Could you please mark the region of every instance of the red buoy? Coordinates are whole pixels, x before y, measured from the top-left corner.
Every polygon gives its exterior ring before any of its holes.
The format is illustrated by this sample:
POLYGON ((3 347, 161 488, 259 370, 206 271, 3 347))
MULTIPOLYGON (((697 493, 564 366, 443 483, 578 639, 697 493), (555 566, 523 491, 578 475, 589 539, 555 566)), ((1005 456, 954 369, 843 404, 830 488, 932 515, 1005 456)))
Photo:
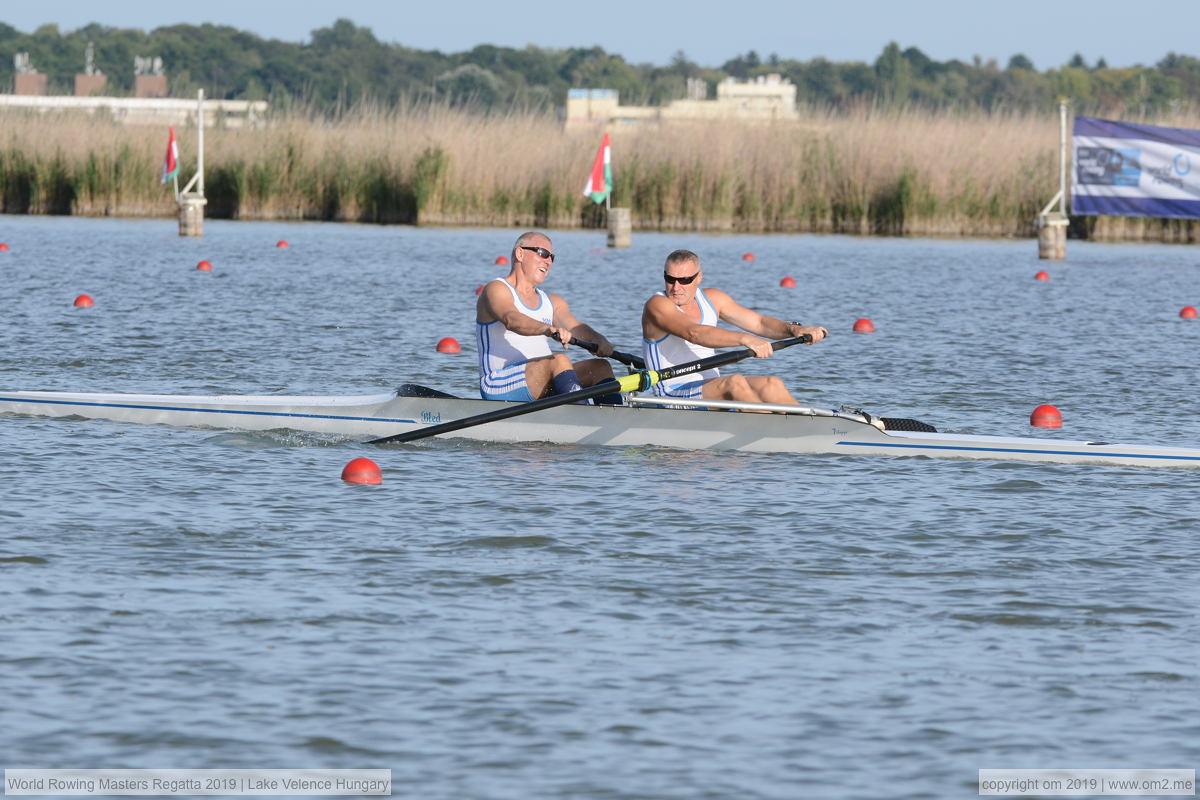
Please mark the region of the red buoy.
POLYGON ((353 483, 371 485, 378 485, 382 483, 382 477, 380 467, 373 461, 363 456, 352 460, 346 464, 341 474, 342 481, 353 483))
POLYGON ((1186 306, 1179 312, 1179 316, 1184 319, 1195 319, 1199 316, 1196 308, 1192 306, 1186 306))
POLYGON ((9 251, 9 247, 6 243, 0 242, 0 252, 5 252, 9 251))
POLYGON ((794 278, 788 276, 783 278, 780 282, 780 286, 784 288, 793 288, 796 286, 796 282, 794 278))
POLYGON ((461 348, 457 340, 451 337, 446 337, 437 342, 437 352, 441 353, 456 354, 461 352, 461 348))
POLYGON ((1059 410, 1055 406, 1047 404, 1043 404, 1034 409, 1030 417, 1030 424, 1034 426, 1048 428, 1062 428, 1062 416, 1059 410))
POLYGON ((1047 271, 1041 270, 1043 271, 1038 271, 1035 275, 1035 280, 1042 281, 1047 281, 1051 279, 1047 271))
POLYGON ((747 262, 751 262, 755 260, 754 253, 747 252, 742 255, 742 260, 747 262))
POLYGON ((86 294, 81 294, 74 299, 74 307, 83 308, 89 308, 94 306, 93 298, 86 294))
POLYGON ((196 269, 200 271, 211 272, 213 267, 209 261, 205 260, 201 260, 196 266, 196 269))
POLYGON ((478 296, 481 294, 484 288, 483 285, 478 285, 475 291, 475 295, 478 296))
POLYGON ((854 323, 853 330, 854 332, 863 333, 872 333, 876 331, 872 322, 869 318, 860 318, 854 323))
POLYGON ((285 240, 279 240, 276 245, 277 248, 285 249, 290 247, 289 243, 285 240))
POLYGON ((495 261, 495 265, 504 266, 509 266, 509 259, 505 256, 501 255, 496 257, 495 261))

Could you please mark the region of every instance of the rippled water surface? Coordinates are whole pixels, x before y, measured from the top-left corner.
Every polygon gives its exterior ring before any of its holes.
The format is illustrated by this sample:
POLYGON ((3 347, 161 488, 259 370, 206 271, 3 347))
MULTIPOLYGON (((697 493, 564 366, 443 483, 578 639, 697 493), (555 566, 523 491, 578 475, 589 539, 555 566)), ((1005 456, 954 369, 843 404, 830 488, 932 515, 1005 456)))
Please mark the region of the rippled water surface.
MULTIPOLYGON (((340 439, 281 431, 258 434, 0 416, 0 752, 4 767, 392 768, 396 795, 426 798, 942 798, 975 796, 978 768, 1191 768, 1196 766, 1200 583, 1200 471, 841 456, 793 456, 440 441, 376 450, 340 439), (341 483, 340 467, 361 454, 378 460, 385 482, 374 488, 341 483)), ((670 249, 689 246, 704 256, 706 281, 762 312, 830 327, 830 340, 738 368, 780 374, 805 402, 921 419, 949 431, 1028 436, 1031 408, 1048 401, 1063 410, 1065 428, 1037 436, 1200 446, 1196 384, 1200 323, 1178 319, 1182 305, 1200 305, 1200 252, 1192 246, 1069 244, 1066 263, 1037 262, 1035 242, 636 234, 632 250, 607 251, 601 231, 556 234, 559 260, 547 284, 625 350, 638 349, 638 315, 670 249), (850 333, 857 317, 874 319, 875 335, 850 333)), ((0 217, 0 389, 256 394, 360 394, 412 380, 467 396, 474 390, 473 289, 496 273, 517 232, 208 221, 203 240, 179 239, 174 222, 0 217), (464 343, 458 357, 433 351, 444 335, 464 343), (80 292, 95 297, 94 309, 71 308, 80 292)))

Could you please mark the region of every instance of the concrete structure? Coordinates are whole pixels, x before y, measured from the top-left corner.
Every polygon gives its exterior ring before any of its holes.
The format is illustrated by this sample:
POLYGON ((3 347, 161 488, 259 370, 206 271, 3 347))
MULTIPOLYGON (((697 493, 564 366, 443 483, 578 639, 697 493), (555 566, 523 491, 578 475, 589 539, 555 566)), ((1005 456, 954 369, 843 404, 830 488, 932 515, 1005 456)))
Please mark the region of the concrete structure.
POLYGON ((608 220, 608 227, 607 246, 613 248, 626 248, 631 247, 631 215, 630 208, 612 207, 607 210, 608 220))
POLYGON ((134 94, 136 98, 162 98, 167 96, 167 80, 165 75, 137 75, 135 78, 134 94))
POLYGON ((1039 259, 1058 260, 1065 259, 1068 220, 1066 216, 1055 213, 1048 213, 1039 217, 1038 222, 1038 251, 1039 259))
POLYGON ((1067 232, 1069 221, 1066 211, 1066 198, 1068 190, 1067 175, 1068 156, 1067 149, 1067 124, 1068 102, 1065 98, 1060 98, 1059 104, 1060 118, 1059 179, 1059 190, 1038 216, 1037 221, 1040 259, 1065 260, 1067 232), (1057 211, 1051 211, 1057 203, 1057 211))
POLYGON ((608 89, 569 89, 566 108, 566 127, 576 127, 700 120, 795 121, 800 117, 795 107, 796 87, 777 73, 746 81, 729 78, 717 85, 716 100, 707 100, 707 87, 700 81, 688 79, 688 99, 675 100, 663 107, 637 106, 620 106, 617 90, 608 89))
POLYGON ((95 67, 94 54, 94 42, 89 42, 85 51, 85 65, 83 73, 75 75, 75 96, 82 97, 102 94, 108 79, 95 67))
POLYGON ((76 97, 86 97, 103 94, 107 83, 107 76, 100 74, 88 74, 76 74, 74 81, 74 93, 76 97))
MULTIPOLYGON (((102 115, 124 124, 186 125, 195 118, 196 101, 170 98, 152 99, 102 97, 33 96, 0 95, 0 113, 9 110, 35 111, 44 113, 73 111, 93 115, 102 115)), ((247 126, 256 127, 262 125, 269 105, 264 101, 204 100, 204 125, 211 127, 218 124, 230 128, 247 126)))
POLYGON ((194 193, 188 193, 181 196, 179 200, 179 235, 186 237, 203 237, 204 209, 207 200, 201 195, 194 193))
POLYGON ((48 90, 48 75, 39 73, 16 73, 14 77, 14 93, 17 95, 34 97, 46 95, 48 90))

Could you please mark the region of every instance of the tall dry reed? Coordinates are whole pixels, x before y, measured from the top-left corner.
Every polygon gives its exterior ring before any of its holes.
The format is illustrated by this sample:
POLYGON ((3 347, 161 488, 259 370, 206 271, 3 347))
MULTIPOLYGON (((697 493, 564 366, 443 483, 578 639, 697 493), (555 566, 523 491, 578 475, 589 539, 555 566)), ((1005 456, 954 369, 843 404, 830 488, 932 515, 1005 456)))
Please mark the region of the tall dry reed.
MULTIPOLYGON (((709 122, 621 128, 613 131, 614 203, 631 207, 634 226, 640 229, 966 235, 1031 235, 1036 214, 1057 189, 1057 118, 1024 114, 938 114, 914 110, 882 111, 865 108, 845 114, 808 110, 800 123, 709 122)), ((602 212, 580 194, 599 139, 599 129, 567 132, 554 117, 522 113, 478 115, 436 106, 411 106, 393 110, 363 108, 334 121, 306 115, 288 116, 259 129, 206 130, 206 177, 209 216, 250 219, 293 219, 568 228, 603 224, 602 212)), ((10 213, 165 216, 176 213, 171 193, 158 179, 166 137, 164 127, 125 126, 114 121, 58 114, 42 116, 6 114, 0 118, 0 209, 10 213)), ((1078 222, 1085 233, 1140 238, 1194 238, 1191 224, 1078 222)), ((181 128, 181 176, 195 172, 194 136, 181 128)), ((1196 118, 1158 121, 1181 127, 1198 127, 1196 118)))

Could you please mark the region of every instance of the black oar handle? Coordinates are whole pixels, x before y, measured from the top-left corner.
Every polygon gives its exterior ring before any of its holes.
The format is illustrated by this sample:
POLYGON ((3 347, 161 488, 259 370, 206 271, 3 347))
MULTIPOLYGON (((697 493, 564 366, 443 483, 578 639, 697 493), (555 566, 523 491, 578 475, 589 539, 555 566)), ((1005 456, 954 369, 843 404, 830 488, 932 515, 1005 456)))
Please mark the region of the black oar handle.
MULTIPOLYGON (((641 370, 646 368, 644 360, 637 356, 614 350, 610 357, 637 370, 641 370)), ((577 346, 592 353, 598 353, 598 344, 580 339, 572 336, 568 344, 577 346)), ((551 337, 559 341, 557 334, 552 334, 551 337)))

